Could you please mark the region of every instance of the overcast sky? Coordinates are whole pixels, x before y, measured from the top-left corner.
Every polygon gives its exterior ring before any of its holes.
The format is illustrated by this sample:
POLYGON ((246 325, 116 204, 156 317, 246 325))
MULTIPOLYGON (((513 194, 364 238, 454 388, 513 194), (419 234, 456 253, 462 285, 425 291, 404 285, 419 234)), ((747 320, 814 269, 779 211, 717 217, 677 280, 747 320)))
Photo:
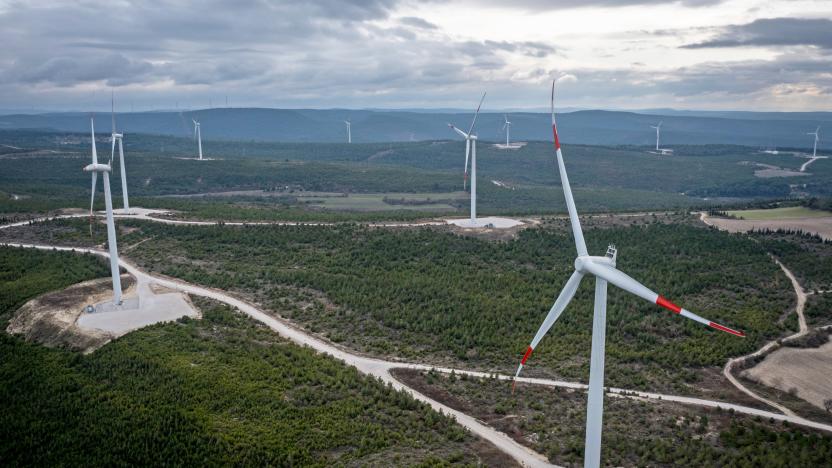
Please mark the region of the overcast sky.
POLYGON ((654 108, 804 111, 832 109, 832 0, 460 0, 311 0, 292 2, 265 0, 232 0, 192 1, 146 0, 74 1, 0 0, 0 109, 102 110, 109 107, 110 89, 115 91, 118 111, 204 107, 225 105, 226 95, 232 106, 282 107, 417 108, 474 107, 482 90, 489 90, 484 109, 546 107, 550 79, 567 76, 559 87, 558 105, 613 109, 654 108))

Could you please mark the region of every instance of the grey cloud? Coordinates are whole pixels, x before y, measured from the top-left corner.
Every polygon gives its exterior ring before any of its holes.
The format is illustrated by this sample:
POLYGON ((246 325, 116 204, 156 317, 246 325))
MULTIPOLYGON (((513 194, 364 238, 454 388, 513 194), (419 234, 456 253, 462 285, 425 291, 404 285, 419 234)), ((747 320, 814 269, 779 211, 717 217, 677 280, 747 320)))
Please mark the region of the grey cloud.
POLYGON ((757 46, 795 46, 799 45, 814 46, 832 50, 832 20, 826 19, 782 18, 770 18, 768 19, 759 19, 745 25, 733 25, 721 28, 719 33, 712 39, 700 43, 690 44, 681 47, 690 49, 722 47, 757 46))
POLYGON ((525 55, 533 57, 542 58, 554 53, 555 53, 555 48, 544 43, 528 41, 519 42, 497 41, 492 41, 488 40, 483 43, 485 47, 511 52, 519 52, 525 55))
POLYGON ((137 101, 148 96, 171 107, 173 100, 217 101, 227 92, 235 104, 286 106, 448 106, 466 105, 473 88, 489 87, 489 106, 504 98, 506 106, 516 99, 535 102, 551 77, 573 72, 581 81, 568 84, 576 99, 592 99, 597 105, 622 99, 638 101, 653 95, 691 100, 706 96, 735 96, 738 101, 776 86, 799 93, 808 87, 828 90, 830 61, 821 48, 780 56, 777 60, 698 65, 671 71, 658 71, 639 66, 603 71, 588 69, 552 70, 548 57, 562 52, 547 43, 520 41, 463 41, 419 18, 396 16, 396 0, 342 3, 334 0, 318 0, 308 3, 214 0, 198 7, 196 3, 152 0, 103 7, 87 3, 18 4, 0 13, 0 43, 15 43, 15 47, 0 48, 0 103, 7 106, 18 101, 60 99, 70 102, 87 102, 90 91, 80 85, 100 83, 127 88, 115 93, 134 93, 137 101), (513 59, 522 55, 528 69, 512 67, 513 59))
POLYGON ((108 85, 116 86, 143 81, 153 70, 153 65, 148 62, 139 60, 132 60, 120 54, 109 54, 104 56, 78 57, 55 57, 38 64, 23 63, 17 62, 6 74, 18 75, 11 77, 15 80, 35 83, 50 82, 58 86, 71 86, 79 82, 98 81, 107 81, 108 85))
POLYGON ((403 17, 398 20, 403 24, 412 27, 421 29, 434 30, 438 29, 438 26, 428 21, 421 18, 415 17, 403 17))
MULTIPOLYGON (((521 9, 536 11, 547 11, 563 9, 598 7, 621 7, 645 5, 677 4, 689 7, 700 7, 713 5, 725 2, 726 0, 517 0, 511 3, 511 6, 521 9)), ((506 6, 505 2, 498 0, 479 0, 475 3, 491 6, 506 6)))

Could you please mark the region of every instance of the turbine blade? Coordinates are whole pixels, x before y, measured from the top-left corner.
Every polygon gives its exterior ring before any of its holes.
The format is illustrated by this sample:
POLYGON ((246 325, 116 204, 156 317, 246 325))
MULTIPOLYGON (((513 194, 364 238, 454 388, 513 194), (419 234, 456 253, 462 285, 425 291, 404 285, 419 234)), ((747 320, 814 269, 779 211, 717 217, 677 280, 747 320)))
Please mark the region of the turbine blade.
POLYGON ((561 180, 573 235, 576 244, 576 248, 579 256, 584 256, 588 255, 571 189, 562 155, 556 124, 554 108, 554 101, 555 81, 553 79, 550 106, 551 104, 551 115, 554 144, 556 151, 558 169, 561 180))
POLYGON ((480 110, 485 97, 487 92, 484 92, 477 108, 467 135, 471 135, 472 132, 480 110))
POLYGON ((461 136, 467 139, 468 135, 464 132, 458 128, 454 126, 455 125, 449 123, 448 126, 456 132, 461 136))
POLYGON ((90 214, 90 234, 92 238, 92 234, 94 215, 94 201, 96 189, 97 173, 93 171, 91 174, 92 179, 91 180, 91 191, 90 214))
POLYGON ((715 329, 741 337, 746 336, 742 331, 738 331, 701 317, 671 302, 624 273, 611 266, 591 261, 584 262, 585 270, 606 280, 616 286, 635 295, 666 309, 690 319, 715 329))
POLYGON ((94 119, 95 118, 91 117, 91 134, 92 156, 92 163, 96 165, 98 161, 97 156, 96 144, 95 140, 94 125, 94 119))
POLYGON ((575 271, 571 276, 560 293, 527 349, 518 367, 515 377, 518 377, 528 359, 541 340, 553 325, 567 306, 573 297, 583 277, 582 273, 575 271))
POLYGON ((467 180, 467 172, 469 159, 470 151, 470 140, 466 139, 465 163, 464 170, 465 177, 467 180))

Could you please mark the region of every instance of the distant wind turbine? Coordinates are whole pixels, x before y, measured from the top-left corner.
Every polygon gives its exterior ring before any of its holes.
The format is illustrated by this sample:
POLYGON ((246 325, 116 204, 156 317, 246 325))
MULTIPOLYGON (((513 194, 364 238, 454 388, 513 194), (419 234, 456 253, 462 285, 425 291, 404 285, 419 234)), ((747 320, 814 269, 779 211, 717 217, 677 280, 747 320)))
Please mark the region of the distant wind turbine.
POLYGON ((201 141, 201 127, 199 122, 193 119, 192 119, 194 126, 194 136, 198 143, 198 159, 201 160, 203 159, 203 155, 201 141))
POLYGON ((118 256, 110 187, 109 178, 109 173, 111 172, 112 158, 109 164, 99 164, 97 154, 93 118, 91 118, 92 156, 92 163, 86 166, 83 170, 92 174, 90 214, 91 221, 94 217, 94 213, 93 209, 96 190, 97 174, 101 173, 103 178, 107 227, 108 243, 113 289, 113 303, 119 306, 122 302, 122 293, 118 261, 118 256))
POLYGON ((813 153, 813 157, 816 157, 816 153, 817 145, 819 141, 819 134, 820 126, 818 126, 814 132, 807 133, 807 135, 813 135, 814 137, 813 153))
POLYGON ((660 121, 656 126, 652 126, 650 127, 656 130, 656 151, 659 151, 660 147, 660 129, 663 122, 660 121))
POLYGON ((348 143, 351 143, 351 124, 350 120, 345 120, 344 122, 346 126, 347 133, 348 139, 348 143))
POLYGON ((553 81, 551 104, 552 126, 557 163, 573 235, 578 255, 574 263, 575 270, 560 293, 523 356, 515 376, 519 375, 533 351, 567 306, 575 294, 584 275, 594 275, 596 280, 587 410, 584 467, 599 467, 600 463, 604 386, 605 337, 607 289, 609 283, 672 312, 710 327, 740 337, 745 337, 743 333, 703 318, 667 300, 616 268, 617 250, 613 244, 609 246, 605 256, 589 256, 584 239, 566 171, 556 127, 554 109, 554 83, 553 81))
POLYGON ((112 130, 111 139, 112 143, 111 154, 111 162, 113 159, 115 154, 116 142, 118 142, 118 146, 120 165, 120 173, 123 198, 123 211, 125 214, 129 213, 129 205, 127 184, 126 177, 125 161, 123 147, 123 134, 117 132, 116 128, 114 112, 114 94, 111 94, 111 110, 112 130))
POLYGON ((476 226, 476 148, 477 136, 472 133, 482 104, 486 95, 484 92, 472 120, 471 124, 467 133, 461 130, 448 122, 448 126, 464 138, 466 143, 465 152, 464 187, 468 177, 468 168, 469 152, 471 157, 471 183, 470 212, 470 221, 472 226, 476 226))
POLYGON ((510 147, 510 128, 512 124, 507 118, 507 115, 504 115, 504 118, 505 122, 503 128, 505 130, 506 134, 506 147, 510 147))

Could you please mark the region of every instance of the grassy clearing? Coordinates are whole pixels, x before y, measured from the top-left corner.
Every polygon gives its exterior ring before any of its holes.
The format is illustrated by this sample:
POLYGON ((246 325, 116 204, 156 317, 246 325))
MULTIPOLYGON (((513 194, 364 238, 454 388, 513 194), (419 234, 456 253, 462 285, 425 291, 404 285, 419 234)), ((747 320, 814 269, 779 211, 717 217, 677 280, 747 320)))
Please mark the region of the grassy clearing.
POLYGON ((752 220, 771 220, 801 218, 815 218, 832 216, 832 213, 825 211, 812 209, 801 206, 788 207, 768 209, 728 211, 728 214, 741 219, 752 220))

